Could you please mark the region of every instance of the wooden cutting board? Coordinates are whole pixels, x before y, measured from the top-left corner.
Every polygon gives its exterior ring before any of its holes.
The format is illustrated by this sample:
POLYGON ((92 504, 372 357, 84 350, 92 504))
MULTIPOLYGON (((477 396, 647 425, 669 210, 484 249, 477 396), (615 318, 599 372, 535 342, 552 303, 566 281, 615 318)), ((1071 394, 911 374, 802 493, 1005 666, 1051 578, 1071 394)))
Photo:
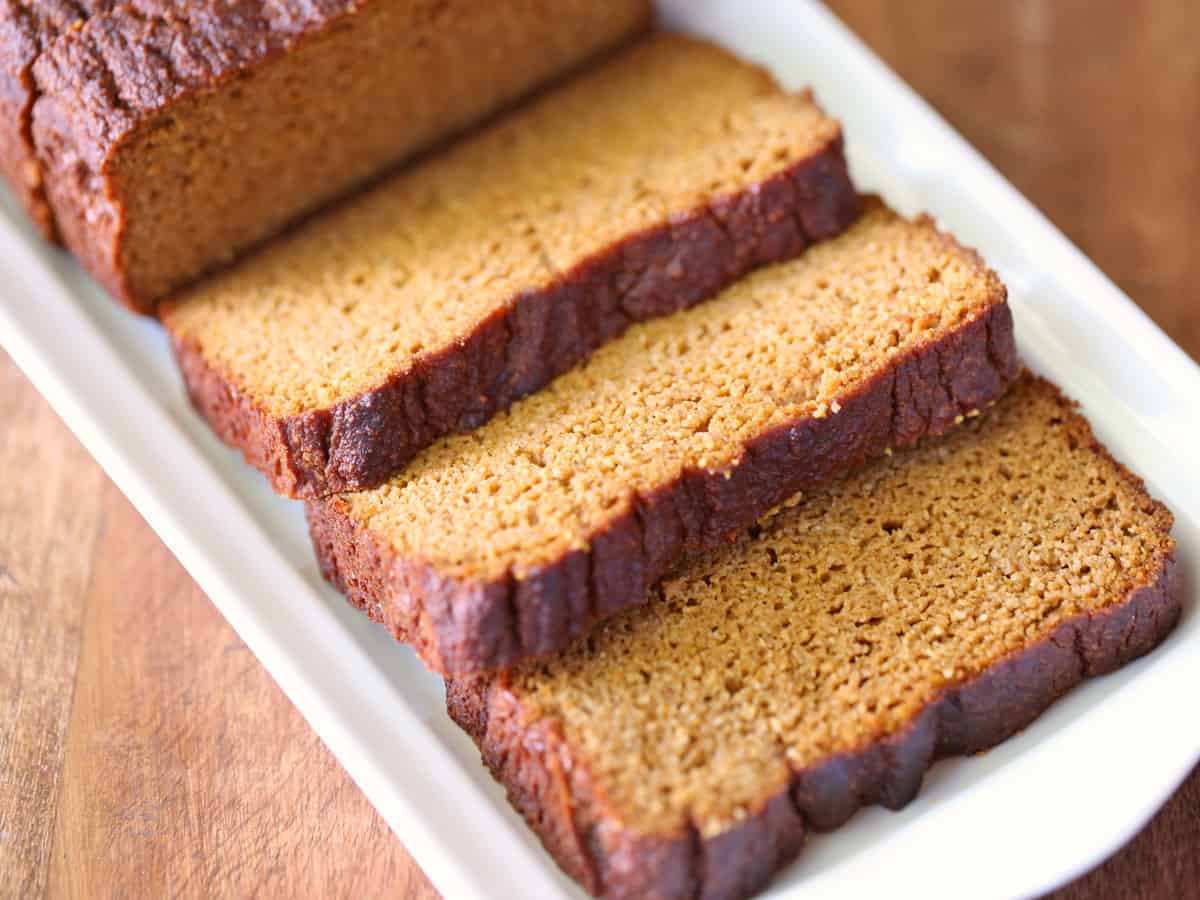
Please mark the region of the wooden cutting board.
MULTIPOLYGON (((436 896, 423 875, 304 722, 182 569, 13 366, 0 355, 0 861, 0 897, 259 896, 436 896)), ((1121 0, 838 0, 831 5, 1196 357, 1200 358, 1200 255, 1194 250, 1200 227, 1200 54, 1193 47, 1200 25, 1200 3, 1121 0)), ((1062 898, 1200 897, 1200 774, 1196 773, 1146 831, 1114 859, 1058 895, 1062 898)))

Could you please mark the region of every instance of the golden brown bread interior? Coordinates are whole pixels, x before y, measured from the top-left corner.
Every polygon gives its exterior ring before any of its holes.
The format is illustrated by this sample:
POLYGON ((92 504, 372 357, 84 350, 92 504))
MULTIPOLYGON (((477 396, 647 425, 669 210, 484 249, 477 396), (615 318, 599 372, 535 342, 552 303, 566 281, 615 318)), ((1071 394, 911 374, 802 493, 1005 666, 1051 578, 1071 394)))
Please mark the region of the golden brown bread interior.
POLYGON ((1048 383, 1025 377, 1002 401, 942 439, 879 460, 849 477, 800 497, 728 546, 689 563, 662 584, 656 601, 612 619, 558 658, 523 664, 508 675, 451 687, 450 709, 482 742, 485 758, 567 869, 601 894, 630 894, 631 883, 672 897, 672 877, 685 896, 741 896, 757 887, 798 849, 804 828, 836 826, 861 802, 905 803, 935 755, 977 751, 1022 726, 1081 677, 1106 670, 1150 648, 1170 629, 1180 610, 1169 584, 1174 550, 1170 513, 1096 443, 1086 422, 1048 383))
POLYGON ((691 468, 720 471, 738 463, 755 435, 803 417, 837 417, 839 401, 895 358, 988 312, 1004 295, 994 275, 927 224, 912 224, 879 207, 841 237, 814 247, 798 261, 765 269, 738 282, 714 300, 674 316, 639 325, 572 371, 478 431, 440 441, 419 457, 406 471, 375 490, 340 495, 334 502, 406 554, 428 561, 446 575, 485 580, 511 571, 517 578, 572 549, 581 549, 638 494, 647 495, 691 468))
POLYGON ((983 263, 924 220, 909 222, 877 204, 843 235, 815 245, 795 261, 761 269, 699 306, 634 327, 578 367, 474 432, 443 438, 380 488, 313 501, 309 510, 327 571, 360 604, 416 645, 429 665, 445 670, 506 665, 521 655, 549 652, 597 618, 642 600, 646 588, 685 552, 713 544, 798 489, 883 450, 947 428, 955 417, 997 397, 1017 370, 1004 288, 983 263), (503 628, 519 631, 519 641, 506 643, 503 628))
POLYGON ((846 174, 838 126, 807 96, 784 93, 767 73, 713 46, 675 35, 657 35, 636 45, 470 138, 307 225, 229 271, 219 274, 163 310, 194 399, 216 428, 264 471, 284 470, 275 487, 303 495, 377 484, 434 437, 477 424, 497 408, 540 386, 631 322, 703 300, 756 264, 798 254, 809 240, 835 235, 858 214, 857 198, 846 174), (287 430, 289 447, 276 456, 255 450, 287 430), (357 468, 364 458, 385 457, 369 477, 357 468), (290 435, 323 430, 324 441, 290 435), (354 424, 364 408, 373 410, 365 426, 354 424), (230 395, 246 410, 228 410, 230 395), (240 415, 252 425, 229 424, 240 415))
POLYGON ((519 291, 536 290, 595 251, 694 206, 709 194, 737 190, 820 148, 837 133, 837 125, 813 104, 781 93, 763 73, 713 48, 665 35, 644 44, 487 130, 304 228, 232 270, 206 282, 166 311, 163 318, 172 332, 202 345, 217 365, 271 414, 290 415, 329 405, 367 390, 422 356, 438 353, 519 291))
POLYGON ((301 4, 272 0, 185 2, 181 0, 132 0, 89 18, 49 45, 32 68, 36 81, 32 136, 46 180, 47 193, 65 242, 112 294, 144 312, 171 291, 442 136, 460 129, 649 23, 652 10, 646 0, 612 2, 517 0, 501 3, 428 0, 322 0, 301 4))

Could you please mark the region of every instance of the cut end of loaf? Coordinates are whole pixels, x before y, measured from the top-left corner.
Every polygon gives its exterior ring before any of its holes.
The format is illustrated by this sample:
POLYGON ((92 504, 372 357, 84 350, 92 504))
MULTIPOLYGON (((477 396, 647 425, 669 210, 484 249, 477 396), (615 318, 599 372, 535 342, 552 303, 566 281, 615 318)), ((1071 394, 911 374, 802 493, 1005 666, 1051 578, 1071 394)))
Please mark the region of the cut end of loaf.
POLYGON ((916 793, 925 769, 939 756, 979 751, 1017 731, 1081 678, 1106 672, 1149 650, 1167 634, 1179 616, 1170 513, 1097 443, 1084 419, 1048 383, 1026 376, 1003 400, 940 440, 892 455, 805 497, 709 557, 694 560, 665 582, 656 601, 608 621, 557 659, 523 664, 510 674, 453 682, 447 695, 451 713, 479 741, 484 758, 562 866, 598 895, 741 897, 757 890, 800 849, 805 830, 836 827, 866 802, 900 807, 916 793))
POLYGON ((554 4, 533 0, 504 3, 414 4, 367 0, 345 4, 282 4, 252 1, 235 4, 109 4, 53 44, 34 67, 41 96, 34 109, 32 132, 49 197, 68 247, 113 295, 140 312, 151 312, 160 298, 244 253, 294 220, 334 200, 413 153, 501 108, 546 81, 649 25, 652 13, 647 0, 623 0, 601 6, 577 0, 554 4))

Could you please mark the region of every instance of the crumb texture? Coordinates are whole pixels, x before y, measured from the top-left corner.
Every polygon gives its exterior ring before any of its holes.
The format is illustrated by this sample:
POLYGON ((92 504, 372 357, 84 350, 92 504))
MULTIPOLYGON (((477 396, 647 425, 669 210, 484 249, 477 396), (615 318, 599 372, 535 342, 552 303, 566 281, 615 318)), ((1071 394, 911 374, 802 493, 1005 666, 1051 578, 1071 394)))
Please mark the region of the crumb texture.
POLYGON ((842 236, 816 244, 797 260, 760 270, 701 305, 633 327, 578 367, 475 431, 438 440, 380 488, 309 501, 307 509, 315 549, 326 577, 401 640, 414 644, 431 669, 454 674, 503 668, 524 657, 550 654, 622 608, 644 602, 651 585, 687 555, 716 546, 801 489, 819 485, 891 447, 908 446, 997 398, 1018 373, 1011 319, 1002 285, 981 261, 923 219, 909 223, 876 203, 842 236))
POLYGON ((29 80, 35 94, 30 129, 49 197, 66 243, 112 294, 146 312, 164 294, 228 261, 297 217, 339 196, 401 159, 516 99, 539 84, 650 24, 647 0, 626 0, 600 5, 579 1, 516 0, 504 4, 431 0, 201 0, 127 0, 106 5, 52 42, 32 65, 29 80))
POLYGON ((977 320, 1004 299, 996 277, 928 224, 913 224, 877 208, 840 238, 814 246, 799 260, 762 270, 727 289, 721 296, 677 315, 638 325, 587 361, 479 430, 438 441, 398 476, 375 490, 341 496, 336 501, 352 518, 405 556, 426 561, 444 576, 489 580, 510 573, 518 579, 572 551, 586 550, 607 525, 630 510, 632 504, 696 470, 720 473, 747 460, 748 448, 761 435, 796 422, 853 415, 841 406, 895 361, 919 351, 977 320))
POLYGON ((784 94, 765 73, 714 48, 679 37, 660 35, 393 180, 207 284, 168 311, 165 320, 178 337, 191 342, 259 407, 274 417, 330 407, 380 385, 424 360, 436 360, 525 295, 545 291, 590 256, 705 205, 711 198, 735 194, 817 153, 838 137, 838 127, 809 100, 784 94))
POLYGON ((452 685, 449 703, 457 719, 480 740, 484 756, 561 863, 595 892, 632 896, 631 884, 659 896, 743 896, 799 851, 804 827, 836 827, 863 801, 902 806, 918 789, 922 772, 937 755, 982 750, 1023 726, 1079 678, 1103 672, 1149 649, 1169 631, 1180 611, 1169 585, 1174 553, 1170 513, 1096 443, 1086 422, 1049 384, 1026 377, 998 405, 942 438, 887 457, 768 516, 733 544, 689 563, 663 583, 656 601, 613 618, 556 659, 524 663, 506 676, 452 685), (643 868, 652 859, 674 861, 657 872, 643 868))

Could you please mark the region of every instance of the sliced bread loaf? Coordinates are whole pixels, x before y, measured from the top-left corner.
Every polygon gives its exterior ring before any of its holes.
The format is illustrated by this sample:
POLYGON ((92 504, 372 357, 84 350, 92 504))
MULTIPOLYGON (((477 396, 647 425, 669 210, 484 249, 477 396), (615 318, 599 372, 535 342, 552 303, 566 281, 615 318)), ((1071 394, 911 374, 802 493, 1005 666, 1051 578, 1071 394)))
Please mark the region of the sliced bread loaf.
POLYGON ((140 311, 151 311, 156 300, 431 142, 461 128, 651 23, 649 0, 509 0, 505 2, 414 0, 123 0, 7 0, 12 21, 0 20, 0 60, 11 73, 17 142, 0 141, 11 180, 28 179, 27 201, 43 219, 52 214, 65 243, 113 295, 140 311), (16 29, 23 41, 5 40, 16 29))
POLYGON ((523 657, 558 650, 599 620, 645 600, 648 588, 686 553, 715 545, 790 496, 876 454, 948 428, 957 418, 997 398, 1017 372, 1010 317, 1002 284, 972 252, 963 249, 925 220, 909 222, 876 204, 844 235, 812 247, 802 258, 753 273, 706 304, 632 328, 589 360, 476 431, 443 439, 421 454, 404 472, 376 489, 312 501, 308 508, 316 548, 327 576, 399 639, 413 644, 431 669, 452 673, 507 666, 523 657))
POLYGON ((238 447, 285 495, 310 496, 378 484, 442 434, 469 428, 563 372, 628 325, 705 299, 756 265, 797 255, 809 241, 840 233, 860 209, 844 165, 839 128, 806 96, 787 95, 762 71, 708 45, 666 34, 647 40, 482 133, 308 225, 163 311, 193 402, 225 440, 238 447))
POLYGON ((1097 443, 1084 419, 1048 383, 1026 378, 983 416, 971 419, 944 439, 886 458, 779 511, 730 546, 688 564, 660 587, 656 601, 612 620, 556 660, 524 664, 505 676, 472 678, 449 684, 449 712, 478 742, 484 759, 559 864, 594 893, 608 897, 738 898, 758 890, 800 850, 807 829, 832 829, 869 802, 898 809, 914 796, 929 765, 940 756, 978 752, 1012 734, 1084 677, 1108 671, 1154 647, 1177 621, 1181 607, 1172 587, 1171 514, 1097 443))

